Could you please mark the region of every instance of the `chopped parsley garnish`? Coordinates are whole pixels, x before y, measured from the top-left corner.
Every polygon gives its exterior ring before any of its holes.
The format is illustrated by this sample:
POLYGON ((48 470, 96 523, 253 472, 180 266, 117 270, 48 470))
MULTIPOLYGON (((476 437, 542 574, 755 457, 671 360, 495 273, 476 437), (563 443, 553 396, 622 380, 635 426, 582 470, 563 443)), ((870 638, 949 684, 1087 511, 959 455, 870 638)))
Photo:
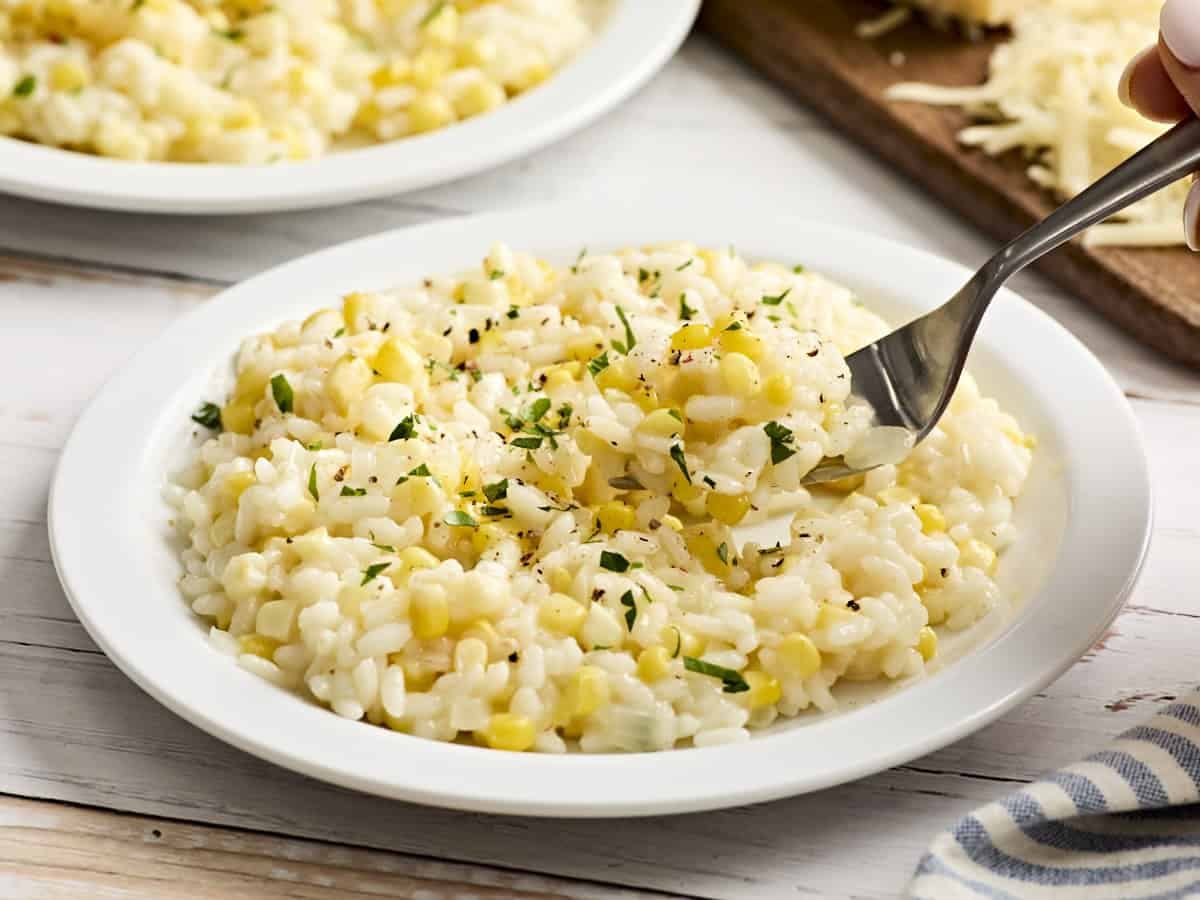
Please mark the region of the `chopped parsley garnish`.
POLYGON ((573 412, 573 408, 569 403, 565 403, 560 406, 556 412, 559 418, 558 427, 561 430, 565 430, 568 426, 573 412))
POLYGON ((587 367, 593 378, 609 367, 610 363, 608 359, 608 352, 604 351, 588 362, 587 367))
POLYGON ((536 423, 542 419, 549 410, 551 406, 551 400, 545 397, 541 397, 532 403, 526 415, 526 420, 531 423, 536 423))
POLYGON ((685 294, 681 293, 679 302, 680 304, 679 318, 682 320, 691 320, 697 311, 686 303, 685 294))
POLYGON ((368 493, 365 488, 356 488, 346 485, 342 485, 340 492, 340 496, 364 496, 368 493))
POLYGON ((511 512, 504 507, 488 505, 481 508, 481 515, 488 517, 507 517, 511 516, 511 512))
POLYGON ((724 330, 728 332, 737 331, 744 329, 742 323, 735 321, 725 328, 724 330))
POLYGON ((669 451, 669 455, 679 468, 688 484, 692 484, 692 476, 688 469, 687 464, 682 445, 677 443, 672 445, 669 451))
POLYGON ((669 584, 668 586, 672 591, 679 592, 684 592, 685 588, 680 585, 669 584))
POLYGON ((319 441, 305 444, 306 449, 312 452, 320 451, 323 446, 322 442, 319 441))
POLYGON ((683 422, 683 418, 681 414, 677 409, 672 408, 668 410, 668 414, 674 418, 678 421, 682 423, 683 422))
POLYGON ((635 599, 632 591, 628 590, 620 597, 620 604, 627 608, 624 616, 628 631, 632 631, 637 618, 638 611, 635 599))
POLYGON ((16 97, 28 97, 33 93, 36 87, 37 81, 36 77, 32 75, 26 75, 17 82, 12 91, 12 95, 16 97))
POLYGON ((280 412, 285 414, 293 412, 294 402, 294 393, 290 384, 284 375, 280 373, 275 375, 271 378, 270 383, 273 398, 280 412))
POLYGON ((573 274, 578 273, 579 266, 587 254, 587 248, 585 247, 580 250, 574 263, 570 268, 570 270, 573 274))
POLYGON ((203 402, 191 416, 192 420, 204 427, 212 430, 219 431, 222 429, 221 410, 217 405, 210 402, 203 402))
POLYGON ((761 299, 761 304, 769 306, 779 306, 790 293, 792 289, 789 287, 780 294, 772 296, 773 295, 764 295, 761 299))
POLYGON ((792 272, 796 274, 801 274, 805 272, 805 266, 801 264, 797 264, 793 266, 792 272))
POLYGON ((396 550, 394 546, 378 543, 372 542, 372 546, 379 550, 383 552, 396 554, 396 550))
POLYGON ((739 693, 747 691, 751 688, 739 672, 692 657, 684 656, 683 658, 685 669, 692 672, 720 679, 725 693, 739 693))
POLYGON ((391 562, 383 562, 370 565, 364 571, 360 586, 364 586, 390 567, 391 562))
POLYGON ((723 564, 728 565, 729 563, 729 551, 727 543, 723 542, 717 547, 716 553, 718 557, 723 564))
POLYGON ((432 473, 426 464, 423 463, 411 470, 408 474, 415 477, 431 477, 432 473))
POLYGON ((507 478, 500 481, 482 486, 484 495, 489 502, 494 503, 506 498, 509 483, 507 478))
POLYGON ((445 0, 437 0, 423 18, 419 21, 419 27, 424 27, 435 19, 446 5, 445 0))
POLYGON ((501 270, 497 269, 489 272, 489 280, 498 280, 505 277, 506 273, 501 270))
POLYGON ((478 523, 469 513, 461 510, 450 510, 444 514, 443 520, 447 525, 459 527, 477 527, 478 523))
POLYGON ((389 437, 389 442, 400 440, 406 440, 411 438, 415 435, 416 417, 414 414, 409 414, 396 425, 389 437))
POLYGON ((625 336, 625 342, 613 341, 613 347, 619 352, 626 355, 636 346, 637 340, 632 330, 625 312, 621 306, 617 304, 616 311, 618 316, 624 328, 625 336))
POLYGON ((520 313, 519 308, 514 305, 509 308, 506 314, 506 317, 511 320, 519 317, 520 313))
POLYGON ((531 450, 535 450, 540 448, 543 441, 543 437, 525 436, 512 439, 511 445, 522 449, 531 450))
POLYGON ((308 491, 315 501, 319 502, 320 498, 317 483, 317 479, 315 466, 315 462, 310 469, 310 472, 307 485, 308 491))
POLYGON ((692 265, 694 261, 693 257, 688 259, 688 260, 676 268, 675 271, 682 271, 686 269, 692 265))
POLYGON ((669 627, 675 632, 676 638, 676 642, 674 650, 672 653, 672 659, 676 658, 680 655, 682 644, 682 635, 678 627, 673 625, 669 627))
POLYGON ((333 338, 339 338, 344 335, 346 330, 344 326, 337 329, 333 334, 333 338))
POLYGON ((792 431, 776 421, 771 421, 762 426, 770 441, 772 464, 778 464, 787 460, 797 452, 793 446, 794 436, 792 431))
POLYGON ((630 563, 628 559, 620 553, 604 550, 602 550, 600 556, 600 564, 601 568, 618 573, 625 573, 630 567, 630 563))
POLYGON ((639 268, 638 273, 638 278, 639 284, 649 280, 651 277, 651 273, 647 269, 643 268, 639 268))
POLYGON ((244 29, 236 28, 226 30, 214 29, 215 33, 221 37, 231 41, 240 41, 245 35, 244 29))

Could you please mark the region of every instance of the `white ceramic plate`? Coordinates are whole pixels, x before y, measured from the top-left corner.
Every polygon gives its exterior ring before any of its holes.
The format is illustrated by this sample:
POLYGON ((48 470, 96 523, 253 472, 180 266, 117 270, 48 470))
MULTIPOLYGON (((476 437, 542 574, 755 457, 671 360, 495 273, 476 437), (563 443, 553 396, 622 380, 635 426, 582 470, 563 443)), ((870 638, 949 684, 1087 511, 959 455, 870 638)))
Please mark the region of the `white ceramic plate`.
POLYGON ((497 238, 565 265, 583 245, 595 251, 676 238, 718 247, 733 242, 744 255, 802 262, 854 287, 870 304, 896 320, 927 309, 956 290, 968 274, 953 263, 873 237, 734 209, 685 209, 661 201, 630 209, 562 208, 455 220, 355 241, 300 259, 237 285, 174 324, 97 394, 66 445, 51 493, 49 516, 53 558, 76 613, 99 645, 139 686, 197 726, 251 753, 315 777, 386 796, 463 809, 533 815, 605 816, 671 813, 750 803, 835 785, 913 759, 980 728, 1048 684, 1093 644, 1119 609, 1142 563, 1150 525, 1150 496, 1144 452, 1127 401, 1099 363, 1064 328, 1012 293, 1001 294, 984 322, 970 365, 983 386, 1040 439, 1029 487, 1016 508, 1022 539, 1003 557, 1000 576, 1021 606, 1002 626, 975 632, 942 672, 831 717, 802 719, 775 727, 744 744, 634 755, 514 754, 424 740, 340 718, 241 669, 207 643, 207 626, 191 613, 176 587, 179 566, 167 535, 170 512, 160 497, 165 471, 181 456, 194 429, 188 417, 228 367, 241 338, 303 315, 350 290, 388 287, 437 272, 473 267, 497 238))
POLYGON ((543 147, 595 120, 637 90, 672 56, 690 29, 701 0, 608 0, 610 8, 592 43, 578 57, 542 85, 489 114, 426 135, 330 155, 317 160, 265 166, 127 162, 60 150, 0 136, 0 191, 77 206, 167 214, 254 213, 334 205, 413 190, 483 171, 543 147))

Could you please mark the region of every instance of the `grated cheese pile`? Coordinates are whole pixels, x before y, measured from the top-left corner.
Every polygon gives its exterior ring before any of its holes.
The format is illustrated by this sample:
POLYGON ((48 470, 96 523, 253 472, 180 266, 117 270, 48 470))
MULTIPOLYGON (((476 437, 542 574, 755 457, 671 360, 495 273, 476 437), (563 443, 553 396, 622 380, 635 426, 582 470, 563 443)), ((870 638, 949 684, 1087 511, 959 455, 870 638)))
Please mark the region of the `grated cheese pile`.
MULTIPOLYGON (((1012 40, 997 47, 990 60, 988 82, 979 86, 949 87, 911 83, 897 84, 887 92, 890 99, 963 107, 978 121, 959 134, 960 142, 996 156, 1014 149, 1022 150, 1030 160, 1027 172, 1032 180, 1063 198, 1072 197, 1165 131, 1167 127, 1147 120, 1120 102, 1117 91, 1122 70, 1134 55, 1157 40, 1159 0, 1057 0, 1053 6, 1027 10, 1014 20, 1012 40)), ((1127 209, 1120 217, 1090 229, 1083 241, 1090 245, 1162 246, 1183 243, 1180 223, 1188 185, 1184 181, 1127 209)))

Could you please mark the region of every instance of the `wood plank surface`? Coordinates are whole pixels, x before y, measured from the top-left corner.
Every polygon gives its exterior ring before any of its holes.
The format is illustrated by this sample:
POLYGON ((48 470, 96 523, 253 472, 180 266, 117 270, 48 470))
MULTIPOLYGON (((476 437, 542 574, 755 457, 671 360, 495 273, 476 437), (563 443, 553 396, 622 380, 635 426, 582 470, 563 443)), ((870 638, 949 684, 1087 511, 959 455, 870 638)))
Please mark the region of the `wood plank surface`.
POLYGON ((410 898, 414 900, 565 900, 571 898, 614 900, 652 895, 530 874, 479 867, 240 830, 199 825, 0 795, 0 897, 4 900, 159 900, 168 896, 177 900, 351 900, 369 898, 410 898))
MULTIPOLYGON (((1024 176, 1025 162, 1016 152, 997 159, 960 145, 955 136, 968 120, 960 110, 885 100, 884 91, 898 81, 918 81, 944 85, 971 85, 983 81, 991 48, 1005 37, 999 31, 973 43, 952 30, 934 28, 919 18, 872 42, 855 35, 855 24, 878 15, 886 8, 879 0, 706 0, 701 21, 707 30, 799 99, 823 114, 849 135, 999 241, 1007 241, 1054 209, 1055 201, 1024 176), (890 61, 893 53, 903 54, 904 63, 897 66, 890 61)), ((1077 241, 1044 258, 1038 267, 1062 287, 1099 310, 1121 328, 1175 360, 1200 368, 1200 260, 1183 248, 1087 248, 1077 241)))

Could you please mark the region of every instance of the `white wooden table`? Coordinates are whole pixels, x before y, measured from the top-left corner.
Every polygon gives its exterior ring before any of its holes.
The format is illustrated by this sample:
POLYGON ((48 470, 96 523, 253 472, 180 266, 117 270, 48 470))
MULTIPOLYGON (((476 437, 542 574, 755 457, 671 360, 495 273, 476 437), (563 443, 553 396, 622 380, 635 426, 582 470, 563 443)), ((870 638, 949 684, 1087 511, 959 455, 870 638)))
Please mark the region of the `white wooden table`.
POLYGON ((518 896, 893 897, 934 833, 968 810, 1089 751, 1189 686, 1200 664, 1200 598, 1197 594, 1200 488, 1194 446, 1200 423, 1200 376, 1173 368, 1119 334, 1077 301, 1030 277, 1019 289, 1075 332, 1105 362, 1126 390, 1145 432, 1158 504, 1152 551, 1138 589, 1106 640, 1054 685, 989 728, 945 750, 856 784, 758 807, 654 820, 555 822, 461 814, 385 801, 318 784, 235 751, 173 716, 131 684, 100 654, 69 610, 50 563, 45 522, 48 484, 63 440, 94 389, 161 328, 223 286, 297 254, 379 230, 469 212, 593 195, 628 197, 631 209, 677 193, 735 192, 745 204, 877 231, 974 265, 986 255, 986 242, 703 39, 694 37, 664 73, 621 111, 553 149, 489 174, 419 194, 325 211, 256 217, 180 219, 87 212, 0 197, 0 896, 12 898, 138 897, 481 897, 518 896))

